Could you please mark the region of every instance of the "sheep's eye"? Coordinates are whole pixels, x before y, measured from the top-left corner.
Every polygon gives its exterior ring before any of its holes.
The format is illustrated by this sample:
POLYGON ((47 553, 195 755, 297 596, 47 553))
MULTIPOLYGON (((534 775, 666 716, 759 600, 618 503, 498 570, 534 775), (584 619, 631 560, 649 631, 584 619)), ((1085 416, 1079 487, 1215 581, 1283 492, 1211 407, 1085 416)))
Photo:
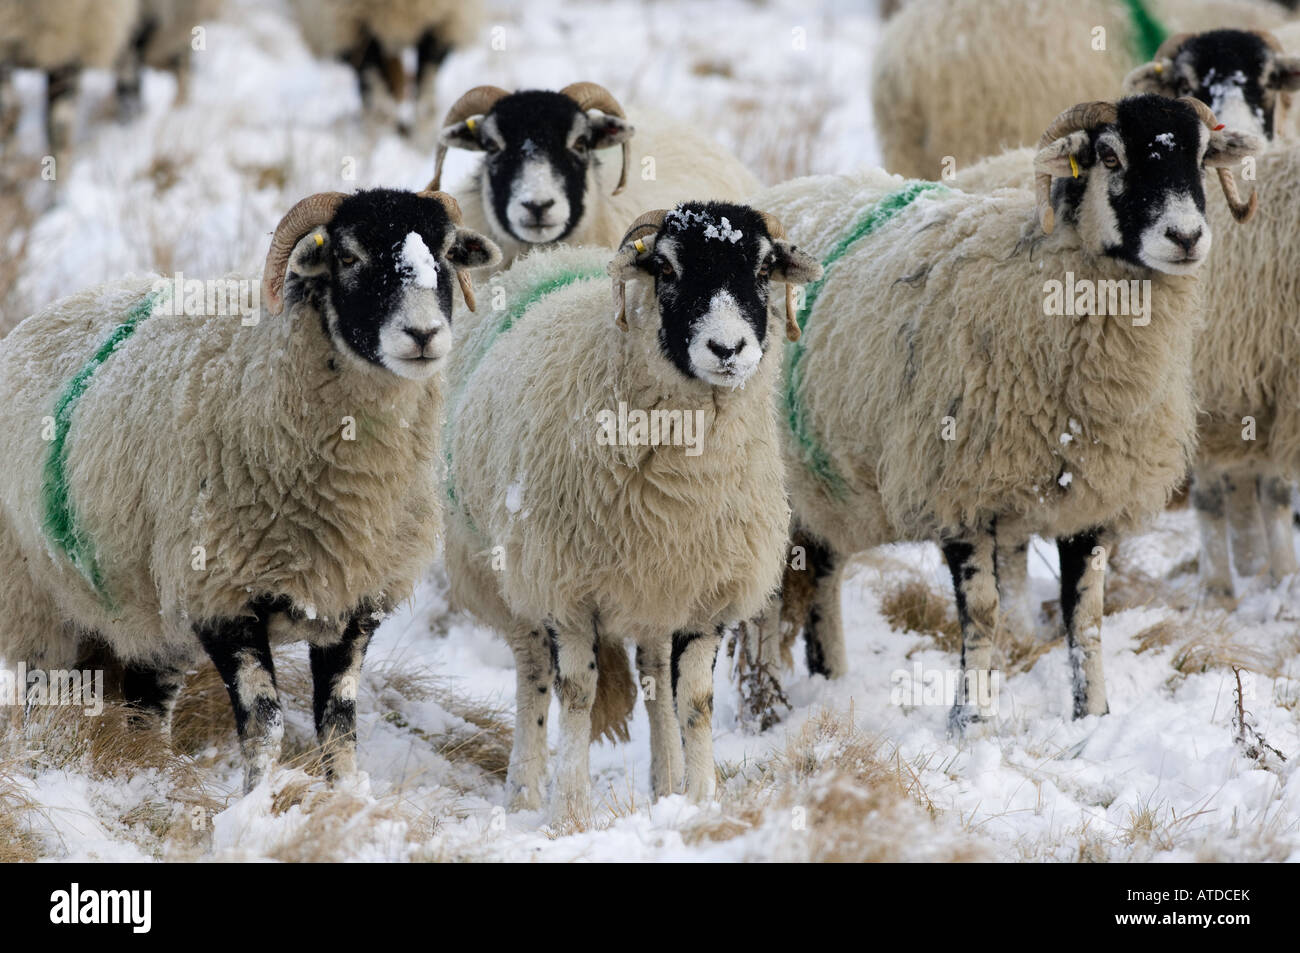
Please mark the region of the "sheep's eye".
POLYGON ((770 277, 772 264, 772 258, 769 256, 762 264, 758 273, 758 277, 765 280, 770 277))
POLYGON ((659 266, 659 272, 660 276, 666 279, 671 279, 675 277, 675 271, 671 263, 666 259, 661 259, 659 266))
POLYGON ((356 263, 357 259, 355 256, 341 252, 339 259, 340 263, 345 266, 350 266, 356 263))
POLYGON ((495 142, 489 139, 484 141, 483 144, 484 151, 489 155, 494 155, 500 151, 500 146, 495 142))
POLYGON ((1098 150, 1098 154, 1101 161, 1104 166, 1109 169, 1116 169, 1120 167, 1120 161, 1112 149, 1106 146, 1100 146, 1098 150))
POLYGON ((572 145, 572 151, 579 155, 585 155, 589 148, 589 141, 584 137, 579 137, 572 145))

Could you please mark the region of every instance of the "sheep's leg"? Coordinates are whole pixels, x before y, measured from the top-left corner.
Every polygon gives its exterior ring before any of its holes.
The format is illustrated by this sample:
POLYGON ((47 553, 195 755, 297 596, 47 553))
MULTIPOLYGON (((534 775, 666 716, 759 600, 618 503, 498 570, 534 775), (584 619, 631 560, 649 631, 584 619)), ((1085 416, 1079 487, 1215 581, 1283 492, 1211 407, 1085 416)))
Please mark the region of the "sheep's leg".
POLYGON ((1258 478, 1254 471, 1247 470, 1227 473, 1224 480, 1232 557, 1237 576, 1247 578, 1258 575, 1265 570, 1266 547, 1259 495, 1258 478))
POLYGON ((1292 531, 1292 485, 1290 479, 1274 475, 1261 476, 1259 488, 1259 501, 1262 512, 1268 546, 1271 579, 1275 584, 1298 570, 1292 531))
POLYGON ((1200 573, 1203 592, 1212 603, 1230 609, 1235 607, 1234 588, 1229 551, 1224 481, 1219 473, 1203 466, 1193 470, 1190 498, 1197 515, 1201 543, 1200 560, 1200 573))
POLYGON ((1073 713, 1075 718, 1108 713, 1103 672, 1101 632, 1104 595, 1104 581, 1108 554, 1101 530, 1089 530, 1072 537, 1057 538, 1060 559, 1061 607, 1073 677, 1073 713))
POLYGON ((310 645, 309 654, 313 683, 313 709, 315 726, 324 757, 327 775, 331 779, 354 777, 357 772, 356 704, 362 665, 366 651, 379 621, 373 607, 367 606, 354 613, 339 640, 331 645, 310 645))
POLYGON ((123 673, 123 692, 127 706, 131 709, 127 722, 131 728, 139 730, 158 729, 164 739, 170 739, 174 707, 184 684, 184 671, 172 666, 153 666, 137 664, 126 664, 123 673))
POLYGON ((245 764, 244 793, 251 791, 266 775, 279 754, 283 733, 283 720, 268 637, 269 608, 261 604, 252 606, 253 617, 234 617, 214 620, 195 627, 197 637, 214 664, 230 696, 245 764))
POLYGON ((1014 637, 1025 640, 1032 640, 1036 630, 1035 614, 1031 606, 1028 579, 1028 564, 1030 541, 1028 534, 1019 529, 999 525, 997 529, 996 571, 1001 621, 1003 625, 1014 637))
POLYGON ((61 67, 47 73, 46 102, 46 123, 47 145, 51 152, 60 152, 70 145, 73 137, 76 115, 76 96, 79 87, 80 71, 77 67, 61 67))
POLYGON ((670 661, 671 647, 665 641, 637 646, 636 659, 644 701, 650 725, 651 769, 651 783, 653 796, 657 799, 680 791, 684 775, 682 740, 674 704, 670 661))
POLYGON ((951 572, 962 637, 961 672, 949 721, 950 732, 961 733, 969 723, 992 719, 997 714, 992 692, 992 667, 994 642, 999 616, 999 604, 995 565, 996 553, 995 534, 991 526, 965 537, 945 541, 940 545, 951 572))
POLYGON ((673 634, 671 663, 673 696, 685 751, 685 791, 688 798, 697 803, 713 798, 716 788, 716 770, 713 757, 712 728, 714 669, 717 653, 722 637, 722 627, 710 634, 678 632, 673 634))
POLYGON ((512 634, 509 640, 514 657, 516 670, 516 716, 514 737, 506 781, 506 798, 511 811, 541 809, 548 759, 547 732, 546 724, 551 698, 551 684, 556 675, 552 657, 553 642, 541 626, 512 634))
POLYGON ((591 737, 592 713, 598 678, 598 637, 595 632, 548 627, 556 672, 556 687, 560 705, 560 752, 552 814, 556 820, 573 819, 584 820, 591 815, 589 752, 591 737))
POLYGON ((805 652, 810 674, 820 674, 828 678, 839 678, 847 673, 847 663, 840 604, 840 596, 844 559, 821 541, 805 534, 800 539, 805 548, 808 572, 812 574, 813 593, 804 622, 805 652))

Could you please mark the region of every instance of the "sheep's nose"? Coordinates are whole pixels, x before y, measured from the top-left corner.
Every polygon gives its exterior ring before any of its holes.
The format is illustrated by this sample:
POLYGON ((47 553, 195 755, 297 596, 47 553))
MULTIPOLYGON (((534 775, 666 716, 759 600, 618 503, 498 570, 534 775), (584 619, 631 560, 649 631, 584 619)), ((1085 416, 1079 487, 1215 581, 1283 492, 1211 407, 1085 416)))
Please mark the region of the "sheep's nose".
POLYGON ((528 201, 521 202, 522 206, 531 213, 534 219, 541 220, 545 212, 555 205, 555 199, 543 201, 542 202, 528 201))
POLYGON ((402 329, 416 344, 421 352, 425 350, 429 342, 434 338, 437 333, 437 329, 426 331, 419 330, 409 327, 402 329))
POLYGON ((1199 228, 1191 232, 1181 232, 1173 228, 1168 228, 1165 233, 1167 238, 1180 247, 1187 253, 1190 254, 1192 250, 1203 234, 1203 229, 1199 228))
POLYGON ((713 339, 709 339, 707 343, 709 350, 721 360, 725 360, 734 356, 740 352, 744 346, 744 339, 738 341, 732 346, 725 345, 713 339))

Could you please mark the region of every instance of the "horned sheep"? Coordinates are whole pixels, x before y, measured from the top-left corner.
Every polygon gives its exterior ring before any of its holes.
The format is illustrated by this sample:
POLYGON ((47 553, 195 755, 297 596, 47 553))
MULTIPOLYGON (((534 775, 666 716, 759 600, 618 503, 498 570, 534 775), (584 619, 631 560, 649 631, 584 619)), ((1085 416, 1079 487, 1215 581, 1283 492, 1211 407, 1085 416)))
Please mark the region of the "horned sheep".
MULTIPOLYGON (((980 196, 877 172, 796 180, 755 195, 821 258, 828 277, 809 288, 803 337, 788 358, 783 420, 794 524, 807 544, 808 583, 814 590, 802 622, 810 670, 835 677, 846 670, 838 601, 845 556, 900 538, 937 540, 951 569, 963 634, 962 671, 989 673, 998 611, 995 547, 1000 538, 1056 537, 1061 555, 1062 612, 1071 649, 1075 717, 1107 712, 1100 651, 1101 597, 1109 539, 1160 509, 1187 469, 1196 429, 1191 353, 1202 310, 1194 272, 1209 250, 1201 166, 1225 168, 1258 147, 1256 138, 1220 130, 1204 103, 1141 96, 1076 106, 1060 115, 1042 135, 1034 162, 1037 192, 1011 189, 980 196), (1112 291, 1133 290, 1145 300, 1129 299, 1132 316, 1106 316, 1112 291), (1050 309, 1054 280, 1057 305, 1075 301, 1074 281, 1095 293, 1091 306, 1050 309)), ((971 707, 966 676, 951 715, 954 729, 992 713, 984 696, 971 707)), ((769 646, 774 633, 770 616, 763 623, 769 646)))
POLYGON ((656 797, 681 789, 695 800, 711 797, 715 787, 711 732, 713 666, 723 627, 757 612, 779 581, 788 516, 775 414, 782 322, 768 295, 769 281, 796 285, 819 277, 820 266, 790 244, 776 219, 747 207, 709 201, 644 214, 634 222, 615 252, 590 248, 560 248, 524 257, 501 277, 507 310, 479 317, 465 335, 450 368, 447 558, 453 605, 473 612, 505 634, 517 659, 517 720, 507 791, 516 810, 540 807, 547 762, 546 722, 552 678, 559 693, 562 741, 552 812, 559 817, 589 811, 588 747, 593 736, 617 728, 636 700, 623 642, 634 642, 651 726, 652 786, 656 797))
POLYGON ((354 771, 356 684, 366 646, 380 619, 410 592, 432 558, 441 518, 435 474, 443 404, 438 371, 450 348, 453 271, 472 302, 467 268, 494 264, 500 253, 489 240, 458 225, 454 200, 443 194, 374 190, 350 195, 323 193, 300 201, 276 227, 262 278, 263 312, 241 308, 242 317, 172 316, 174 311, 206 307, 199 296, 180 305, 166 279, 129 278, 65 298, 23 322, 0 343, 0 451, 6 462, 0 482, 0 657, 35 668, 68 668, 88 642, 105 644, 126 666, 125 690, 141 721, 166 727, 185 672, 201 645, 229 690, 244 759, 246 789, 260 781, 277 755, 283 722, 269 645, 274 639, 309 641, 316 725, 333 774, 354 771))

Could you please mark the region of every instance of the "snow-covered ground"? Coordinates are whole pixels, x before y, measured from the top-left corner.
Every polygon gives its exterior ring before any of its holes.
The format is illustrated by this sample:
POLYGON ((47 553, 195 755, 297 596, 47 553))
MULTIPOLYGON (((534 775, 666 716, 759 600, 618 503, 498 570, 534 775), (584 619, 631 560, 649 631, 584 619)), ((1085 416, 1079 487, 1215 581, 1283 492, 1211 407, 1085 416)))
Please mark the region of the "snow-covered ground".
MULTIPOLYGON (((714 730, 721 783, 718 803, 696 808, 679 796, 650 804, 648 723, 638 709, 629 744, 592 749, 597 816, 588 826, 551 827, 541 814, 505 812, 502 782, 515 684, 509 649, 492 631, 447 608, 445 571, 436 563, 415 598, 379 629, 360 696, 361 782, 333 792, 313 773, 302 646, 277 656, 286 702, 288 765, 248 797, 240 796, 237 748, 225 696, 209 673, 198 676, 178 715, 178 756, 145 751, 113 729, 57 712, 0 734, 0 840, 17 856, 57 859, 656 860, 807 859, 1300 860, 1300 581, 1272 588, 1256 582, 1232 615, 1196 606, 1194 521, 1188 510, 1171 510, 1147 534, 1122 544, 1103 635, 1111 715, 1071 721, 1067 657, 1061 641, 1014 652, 999 696, 1000 720, 956 741, 946 735, 947 704, 896 704, 899 686, 956 668, 948 581, 937 550, 927 544, 886 547, 861 558, 843 593, 851 675, 833 684, 797 668, 785 685, 791 707, 777 726, 758 734, 742 726, 730 659, 719 659, 714 730), (1234 665, 1241 671, 1248 722, 1272 749, 1250 758, 1237 740, 1234 665), (908 611, 905 593, 933 596, 938 614, 908 611)), ((268 233, 291 203, 309 192, 374 185, 423 186, 432 169, 429 131, 405 140, 380 121, 362 119, 350 71, 310 60, 279 0, 228 0, 225 18, 209 28, 188 105, 172 110, 170 77, 150 76, 147 114, 129 127, 96 124, 62 163, 54 182, 24 181, 33 222, 4 237, 9 254, 24 251, 14 286, 0 289, 0 329, 56 296, 135 270, 213 277, 235 267, 258 273, 268 233)), ((702 0, 540 2, 490 8, 479 45, 453 54, 439 76, 436 115, 472 84, 554 87, 583 78, 605 83, 633 110, 638 102, 694 119, 731 147, 766 181, 876 162, 866 79, 879 24, 861 2, 702 0)), ((1030 559, 1035 602, 1054 600, 1055 551, 1040 541, 1030 559)), ((471 160, 452 152, 446 180, 454 183, 471 160)))

